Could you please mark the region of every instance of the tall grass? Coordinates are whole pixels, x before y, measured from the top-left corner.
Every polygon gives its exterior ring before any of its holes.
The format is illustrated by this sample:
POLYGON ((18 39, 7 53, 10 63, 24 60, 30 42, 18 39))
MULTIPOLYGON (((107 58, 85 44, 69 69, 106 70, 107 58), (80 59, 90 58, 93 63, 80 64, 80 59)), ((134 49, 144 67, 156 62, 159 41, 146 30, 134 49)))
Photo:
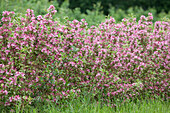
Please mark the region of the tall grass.
POLYGON ((78 97, 69 101, 61 101, 58 103, 52 103, 45 101, 47 102, 36 102, 31 105, 28 105, 24 107, 26 108, 21 108, 21 105, 16 106, 16 108, 12 109, 9 111, 3 111, 2 109, 1 113, 7 113, 11 112, 20 113, 170 113, 170 102, 168 101, 164 101, 161 99, 153 99, 145 100, 147 99, 139 100, 135 100, 124 103, 117 102, 113 103, 109 103, 102 101, 98 100, 98 101, 93 98, 90 97, 93 95, 87 95, 83 97, 83 96, 78 97))

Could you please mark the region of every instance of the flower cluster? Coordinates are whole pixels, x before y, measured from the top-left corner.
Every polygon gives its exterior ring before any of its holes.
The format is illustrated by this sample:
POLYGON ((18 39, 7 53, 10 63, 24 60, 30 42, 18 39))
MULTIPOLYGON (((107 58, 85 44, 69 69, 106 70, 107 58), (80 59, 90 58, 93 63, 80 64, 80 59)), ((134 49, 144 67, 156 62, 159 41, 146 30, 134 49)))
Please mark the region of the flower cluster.
POLYGON ((123 19, 121 23, 115 23, 115 19, 111 17, 98 26, 91 26, 89 29, 85 20, 83 18, 81 21, 75 20, 62 25, 52 19, 52 17, 56 11, 54 6, 50 6, 49 11, 44 17, 40 15, 34 18, 34 12, 28 9, 26 15, 22 17, 18 17, 12 12, 3 11, 2 25, 0 28, 0 105, 4 105, 9 106, 15 104, 19 101, 32 103, 30 102, 39 97, 43 100, 48 99, 54 102, 60 98, 72 98, 72 94, 80 95, 82 91, 86 91, 94 93, 94 95, 101 95, 110 99, 121 98, 125 100, 147 95, 151 97, 159 96, 169 98, 168 96, 170 76, 168 73, 170 69, 170 31, 169 23, 159 21, 154 24, 152 22, 153 16, 149 12, 148 17, 142 16, 137 23, 135 18, 131 18, 123 19))

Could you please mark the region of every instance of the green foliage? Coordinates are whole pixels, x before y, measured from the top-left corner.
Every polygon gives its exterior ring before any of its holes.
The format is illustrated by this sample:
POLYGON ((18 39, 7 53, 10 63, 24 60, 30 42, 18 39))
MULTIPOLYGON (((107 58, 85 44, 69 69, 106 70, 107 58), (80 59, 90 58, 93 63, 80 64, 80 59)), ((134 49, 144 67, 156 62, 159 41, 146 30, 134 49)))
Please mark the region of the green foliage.
MULTIPOLYGON (((91 10, 94 9, 93 4, 96 4, 97 2, 101 2, 101 6, 103 7, 103 10, 106 15, 110 13, 109 12, 108 7, 111 5, 115 7, 117 8, 115 9, 121 9, 126 10, 131 7, 137 7, 135 6, 141 7, 146 10, 148 10, 150 8, 155 8, 158 14, 159 13, 162 11, 163 11, 167 12, 170 11, 170 1, 168 0, 70 0, 70 8, 75 9, 73 8, 80 7, 82 12, 86 12, 87 9, 91 10)), ((65 0, 61 0, 63 1, 65 0)))
POLYGON ((97 101, 90 97, 90 95, 85 96, 87 97, 79 97, 75 99, 74 98, 68 102, 69 101, 64 101, 59 104, 56 104, 48 102, 47 101, 43 103, 37 101, 34 106, 28 105, 30 106, 25 106, 25 109, 21 108, 21 104, 17 104, 19 105, 9 111, 6 111, 2 109, 1 108, 1 113, 15 112, 18 113, 58 113, 96 113, 113 113, 111 112, 118 113, 168 113, 169 109, 170 111, 169 103, 170 105, 169 101, 166 101, 164 102, 158 99, 156 100, 138 100, 130 101, 127 103, 120 103, 118 100, 116 103, 112 104, 108 103, 104 103, 101 101, 97 101))
POLYGON ((166 14, 162 9, 160 13, 157 13, 157 9, 155 8, 147 8, 147 10, 145 10, 140 6, 135 6, 127 7, 126 10, 124 8, 120 7, 118 7, 114 5, 116 2, 109 1, 109 0, 97 2, 95 0, 89 1, 91 2, 86 1, 76 0, 77 1, 71 0, 72 1, 65 0, 63 3, 62 0, 51 0, 50 2, 47 0, 9 0, 1 0, 0 3, 0 18, 3 16, 1 15, 4 10, 13 11, 20 13, 25 13, 26 9, 30 9, 34 10, 34 12, 35 16, 39 15, 43 15, 47 13, 46 9, 52 4, 55 6, 58 12, 54 15, 55 20, 59 21, 61 23, 65 23, 68 21, 66 20, 72 21, 75 19, 80 21, 80 20, 84 18, 87 22, 88 20, 88 26, 94 25, 98 25, 99 24, 105 20, 105 13, 104 13, 106 9, 106 3, 110 5, 107 7, 108 16, 113 16, 111 17, 115 18, 116 22, 120 22, 123 18, 129 17, 129 14, 134 14, 138 21, 139 20, 141 15, 145 15, 145 16, 150 12, 153 14, 154 18, 153 22, 160 20, 168 21, 170 17, 170 11, 167 13, 166 14), (73 7, 75 7, 77 3, 81 4, 75 8, 73 7), (87 13, 81 13, 85 11, 87 13), (62 4, 58 4, 61 3, 62 1, 62 4), (69 9, 72 8, 74 9, 69 9), (73 3, 74 1, 74 5, 73 3), (83 10, 82 8, 83 6, 83 10))

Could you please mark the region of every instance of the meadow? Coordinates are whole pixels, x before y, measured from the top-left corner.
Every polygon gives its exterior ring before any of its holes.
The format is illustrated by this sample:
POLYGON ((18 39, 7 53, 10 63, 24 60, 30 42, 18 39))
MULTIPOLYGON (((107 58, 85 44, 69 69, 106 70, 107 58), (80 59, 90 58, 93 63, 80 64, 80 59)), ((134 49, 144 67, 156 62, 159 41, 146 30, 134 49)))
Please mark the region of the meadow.
POLYGON ((113 112, 153 112, 164 113, 169 111, 169 87, 170 76, 169 72, 170 68, 170 32, 169 21, 157 21, 153 23, 153 16, 151 12, 146 16, 142 15, 138 21, 133 15, 131 17, 123 18, 121 22, 117 22, 113 17, 109 16, 102 22, 98 25, 93 25, 89 26, 85 19, 71 21, 67 20, 63 23, 58 21, 54 16, 57 12, 52 4, 47 10, 47 14, 35 16, 34 11, 30 9, 27 9, 26 14, 22 13, 16 13, 12 11, 3 11, 2 17, 0 23, 0 106, 1 112, 59 112, 90 112, 94 113, 113 112))

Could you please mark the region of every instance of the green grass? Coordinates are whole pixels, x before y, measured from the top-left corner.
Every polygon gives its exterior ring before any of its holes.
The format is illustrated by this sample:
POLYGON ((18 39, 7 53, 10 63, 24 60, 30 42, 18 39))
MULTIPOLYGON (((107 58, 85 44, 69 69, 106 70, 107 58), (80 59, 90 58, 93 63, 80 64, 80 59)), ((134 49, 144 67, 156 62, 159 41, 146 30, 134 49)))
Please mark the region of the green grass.
MULTIPOLYGON (((88 97, 84 98, 79 97, 79 98, 68 101, 59 102, 61 103, 58 105, 54 105, 56 104, 45 102, 47 103, 38 102, 34 103, 34 106, 26 106, 24 107, 26 108, 22 109, 18 106, 14 109, 12 110, 16 113, 170 113, 170 104, 169 100, 167 101, 163 101, 159 99, 155 100, 150 100, 152 99, 146 100, 138 100, 129 102, 122 104, 119 102, 112 103, 114 104, 114 107, 110 107, 111 105, 111 104, 105 104, 101 101, 97 101, 88 97)), ((3 113, 7 113, 9 112, 1 111, 3 113)))

